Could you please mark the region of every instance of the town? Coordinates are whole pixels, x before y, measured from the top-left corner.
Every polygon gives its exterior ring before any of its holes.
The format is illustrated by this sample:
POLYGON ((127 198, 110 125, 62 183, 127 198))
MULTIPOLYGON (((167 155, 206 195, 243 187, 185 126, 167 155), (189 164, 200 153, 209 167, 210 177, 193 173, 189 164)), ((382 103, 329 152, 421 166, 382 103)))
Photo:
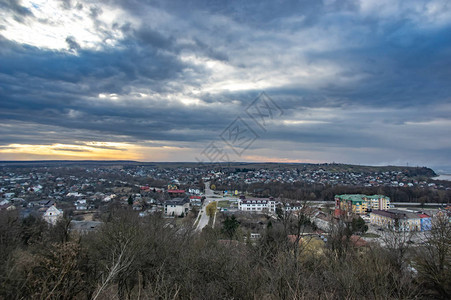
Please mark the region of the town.
MULTIPOLYGON (((380 196, 386 203, 376 208, 366 207, 360 196, 353 197, 346 206, 348 210, 360 216, 367 222, 374 237, 381 224, 385 226, 393 221, 381 221, 382 217, 394 219, 402 211, 407 217, 420 212, 422 223, 427 219, 430 225, 430 217, 448 210, 451 187, 444 181, 438 182, 430 178, 431 171, 423 169, 417 170, 413 169, 387 168, 368 170, 364 166, 349 172, 342 171, 333 164, 313 165, 306 164, 294 165, 280 165, 264 168, 257 164, 248 164, 240 167, 205 165, 180 164, 174 166, 121 163, 89 163, 86 167, 61 163, 57 165, 41 166, 4 164, 0 170, 0 210, 17 210, 22 218, 32 215, 44 218, 49 224, 54 224, 65 215, 72 220, 72 226, 78 230, 94 229, 102 223, 102 219, 111 209, 118 208, 129 209, 136 212, 137 218, 160 213, 168 218, 185 218, 185 222, 190 222, 200 230, 209 223, 206 216, 206 206, 210 203, 215 203, 218 216, 215 222, 221 224, 228 215, 234 215, 239 218, 243 228, 255 236, 259 236, 271 218, 277 218, 276 210, 281 209, 286 212, 306 211, 307 206, 310 210, 309 215, 315 220, 314 225, 327 233, 331 221, 338 215, 336 210, 344 207, 336 201, 342 196, 333 194, 333 198, 319 198, 292 199, 276 193, 262 197, 262 188, 256 189, 254 185, 262 187, 278 184, 294 185, 298 183, 325 187, 330 186, 361 188, 376 187, 388 187, 403 190, 411 188, 419 189, 428 193, 437 192, 445 195, 440 203, 434 203, 429 207, 403 207, 393 216, 388 214, 395 206, 388 196, 380 196), (263 222, 254 213, 265 215, 267 219, 263 222), (379 213, 377 220, 374 216, 379 209, 386 213, 379 213)), ((424 231, 425 226, 419 226, 414 231, 424 231)))
MULTIPOLYGON (((232 274, 222 275, 208 299, 218 294, 238 295, 242 298, 261 293, 261 288, 248 289, 256 277, 271 279, 288 276, 301 270, 319 278, 326 272, 339 272, 352 267, 356 271, 371 264, 370 275, 377 271, 380 277, 388 267, 409 272, 394 273, 395 281, 386 281, 388 285, 398 286, 401 276, 407 276, 410 283, 432 274, 443 276, 447 271, 422 270, 422 266, 431 263, 431 258, 420 253, 449 251, 439 246, 448 238, 451 219, 450 187, 448 182, 435 180, 433 171, 427 168, 371 167, 329 164, 314 165, 248 164, 233 166, 197 165, 190 163, 83 162, 4 163, 0 167, 0 235, 2 239, 4 270, 9 270, 0 291, 7 299, 19 295, 31 298, 35 290, 64 297, 75 294, 89 298, 105 297, 132 298, 144 293, 144 298, 177 298, 180 292, 190 296, 194 279, 206 282, 217 275, 205 274, 204 264, 214 264, 208 270, 227 268, 232 274), (178 278, 179 268, 189 268, 196 279, 178 278), (40 269, 55 278, 43 282, 40 269), (411 195, 410 202, 398 202, 400 195, 411 195), (167 277, 156 281, 144 274, 167 277), (254 268, 254 264, 267 271, 265 276, 254 268), (237 276, 246 276, 237 283, 233 279, 237 276), (21 290, 16 282, 27 287, 21 290), (230 283, 231 288, 221 292, 230 283)), ((265 293, 287 294, 289 289, 285 284, 281 287, 269 285, 265 293)), ((366 294, 366 289, 345 288, 339 292, 366 294)), ((328 280, 327 290, 337 289, 337 278, 328 280)), ((303 291, 308 295, 318 292, 314 284, 303 291)), ((392 295, 389 289, 376 292, 384 297, 392 295)), ((203 295, 210 293, 200 284, 196 289, 203 295)), ((423 294, 437 295, 436 288, 429 288, 423 294)), ((366 285, 378 285, 368 276, 366 285)), ((408 289, 418 290, 416 283, 409 284, 408 289)), ((440 288, 447 283, 446 275, 439 284, 440 288)))

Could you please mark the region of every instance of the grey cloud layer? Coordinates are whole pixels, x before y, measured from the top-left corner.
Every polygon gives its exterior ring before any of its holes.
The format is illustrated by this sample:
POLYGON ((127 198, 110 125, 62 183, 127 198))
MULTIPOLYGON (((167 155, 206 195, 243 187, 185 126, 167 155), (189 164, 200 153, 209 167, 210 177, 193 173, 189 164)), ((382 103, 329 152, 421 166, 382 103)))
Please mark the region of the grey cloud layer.
MULTIPOLYGON (((443 138, 450 121, 451 73, 451 23, 442 16, 447 9, 446 2, 435 1, 439 11, 430 12, 425 1, 399 1, 392 7, 369 11, 358 1, 260 1, 256 2, 228 1, 110 1, 109 3, 129 12, 141 25, 117 23, 125 37, 114 47, 105 47, 100 51, 84 49, 69 32, 66 39, 67 51, 57 51, 23 45, 0 37, 0 124, 13 126, 0 126, 0 144, 7 145, 13 143, 53 143, 57 141, 104 140, 133 142, 152 141, 191 142, 195 148, 217 138, 220 132, 264 89, 284 110, 284 119, 325 121, 290 125, 275 122, 261 139, 274 143, 278 141, 297 143, 302 147, 331 147, 330 161, 334 160, 337 147, 372 147, 402 151, 422 162, 427 162, 428 154, 433 152, 441 164, 449 161, 451 152, 449 138, 443 138), (256 84, 236 91, 220 88, 229 80, 256 84), (199 63, 195 60, 217 62, 225 71, 199 63), (200 105, 183 104, 184 97, 200 100, 200 105), (437 122, 427 126, 413 125, 408 122, 437 122), (324 109, 330 116, 318 114, 318 109, 324 109), (53 128, 65 134, 60 134, 41 128, 53 128)), ((15 1, 5 1, 3 7, 19 18, 32 18, 28 10, 15 1)), ((102 3, 91 7, 91 18, 101 27, 102 3)), ((68 10, 89 4, 74 1, 62 1, 62 7, 68 10)), ((336 157, 347 157, 344 152, 336 157)))

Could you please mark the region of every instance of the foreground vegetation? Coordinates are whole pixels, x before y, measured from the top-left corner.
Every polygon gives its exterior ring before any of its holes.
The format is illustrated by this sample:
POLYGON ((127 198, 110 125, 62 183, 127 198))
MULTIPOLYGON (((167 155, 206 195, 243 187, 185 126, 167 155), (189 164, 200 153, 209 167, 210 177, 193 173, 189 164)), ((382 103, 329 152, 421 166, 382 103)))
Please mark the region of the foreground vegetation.
POLYGON ((53 227, 49 227, 39 219, 31 217, 21 220, 13 213, 1 212, 0 221, 0 297, 4 299, 283 299, 449 299, 451 295, 450 250, 451 231, 448 220, 439 220, 423 246, 414 248, 397 234, 387 240, 385 249, 375 245, 357 248, 349 238, 349 232, 343 224, 337 223, 325 244, 320 240, 301 237, 302 226, 309 226, 308 216, 301 216, 296 219, 274 221, 268 225, 260 240, 254 242, 237 235, 239 225, 234 218, 227 218, 222 228, 213 229, 208 227, 200 234, 195 234, 191 226, 175 224, 157 215, 139 219, 132 211, 116 210, 105 217, 105 225, 98 231, 81 235, 69 232, 69 220, 63 220, 53 227))

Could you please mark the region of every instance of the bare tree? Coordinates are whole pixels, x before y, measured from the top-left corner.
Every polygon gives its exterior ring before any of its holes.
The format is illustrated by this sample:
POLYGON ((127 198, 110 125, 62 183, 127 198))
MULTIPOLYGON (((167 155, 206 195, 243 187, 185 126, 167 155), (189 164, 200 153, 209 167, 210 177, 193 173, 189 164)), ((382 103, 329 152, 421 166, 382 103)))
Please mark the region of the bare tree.
POLYGON ((138 220, 132 212, 128 211, 118 212, 118 213, 112 217, 112 222, 106 224, 99 233, 101 238, 97 241, 98 252, 102 257, 102 264, 105 270, 101 273, 100 283, 93 297, 96 298, 113 282, 117 284, 117 293, 119 299, 124 299, 127 293, 128 298, 137 277, 139 266, 136 265, 137 258, 141 256, 143 247, 143 238, 142 240, 143 231, 138 220))
POLYGON ((295 212, 290 215, 290 230, 294 237, 293 245, 293 254, 296 265, 299 257, 306 248, 312 239, 312 237, 304 237, 305 233, 310 229, 312 224, 311 219, 313 211, 308 204, 307 201, 304 201, 301 210, 295 212))
POLYGON ((389 250, 388 253, 392 261, 395 268, 400 272, 401 272, 405 269, 407 261, 406 258, 408 254, 410 249, 412 248, 413 240, 417 233, 414 231, 408 231, 396 230, 392 228, 388 228, 383 231, 381 237, 384 246, 389 250))
POLYGON ((436 217, 432 223, 431 230, 425 234, 422 247, 419 248, 414 262, 415 267, 418 272, 418 277, 421 284, 427 288, 428 293, 432 296, 444 299, 451 299, 451 225, 449 221, 449 216, 442 214, 436 217))

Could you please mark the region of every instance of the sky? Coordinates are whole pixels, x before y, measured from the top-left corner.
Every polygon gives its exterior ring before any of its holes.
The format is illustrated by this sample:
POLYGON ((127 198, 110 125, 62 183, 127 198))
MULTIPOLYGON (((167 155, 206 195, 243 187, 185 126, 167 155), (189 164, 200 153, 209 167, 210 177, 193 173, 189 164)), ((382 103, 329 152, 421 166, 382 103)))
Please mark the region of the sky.
POLYGON ((35 0, 0 0, 0 160, 91 159, 157 161, 335 162, 374 165, 404 165, 446 168, 451 166, 451 5, 449 1, 392 0, 236 1, 211 0, 171 1, 108 0, 100 1, 70 0, 57 1, 35 0))

